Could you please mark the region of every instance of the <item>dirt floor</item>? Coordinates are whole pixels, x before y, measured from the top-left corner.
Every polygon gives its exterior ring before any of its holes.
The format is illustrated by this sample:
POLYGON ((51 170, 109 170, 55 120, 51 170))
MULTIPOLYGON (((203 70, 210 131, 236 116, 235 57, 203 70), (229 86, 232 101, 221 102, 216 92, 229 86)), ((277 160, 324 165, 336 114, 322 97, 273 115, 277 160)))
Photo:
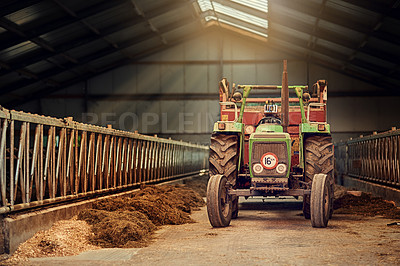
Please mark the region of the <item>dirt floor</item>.
MULTIPOLYGON (((155 233, 155 240, 147 247, 136 249, 128 249, 130 256, 119 255, 112 258, 106 257, 100 253, 94 253, 90 256, 58 258, 32 259, 28 264, 37 265, 94 265, 161 265, 259 265, 271 264, 284 265, 323 265, 327 264, 336 265, 400 265, 400 226, 386 226, 394 220, 378 217, 372 218, 358 215, 336 214, 325 229, 312 228, 309 221, 300 216, 302 202, 291 199, 269 199, 264 202, 258 199, 250 199, 240 203, 240 209, 239 218, 232 221, 231 227, 214 229, 209 224, 205 207, 193 213, 192 217, 197 223, 164 226, 155 233)), ((120 248, 117 254, 123 254, 120 248)))
MULTIPOLYGON (((349 195, 343 187, 336 187, 335 192, 336 197, 334 217, 329 223, 328 228, 322 229, 312 228, 309 220, 305 220, 301 213, 302 202, 289 197, 284 199, 269 198, 264 201, 260 199, 241 200, 239 218, 232 221, 231 227, 214 229, 209 224, 205 206, 189 215, 191 208, 196 209, 198 205, 191 206, 188 202, 197 201, 186 187, 178 186, 186 197, 177 200, 177 194, 169 188, 150 188, 130 198, 110 203, 99 204, 85 220, 92 224, 94 231, 86 237, 91 243, 106 247, 137 247, 125 249, 103 249, 77 256, 68 257, 31 259, 24 264, 45 265, 63 264, 62 265, 91 264, 107 265, 126 264, 151 265, 155 264, 174 265, 190 265, 223 264, 241 265, 248 264, 256 265, 273 264, 331 264, 335 265, 352 264, 377 264, 400 265, 400 225, 386 225, 395 222, 400 222, 400 211, 393 204, 364 193, 359 196, 349 195), (144 207, 143 202, 147 200, 170 203, 171 197, 176 202, 180 202, 178 210, 173 217, 172 221, 181 221, 174 223, 164 215, 157 215, 144 207), (143 236, 152 235, 152 241, 128 241, 137 237, 137 225, 142 223, 146 229, 143 236), (135 223, 127 226, 128 232, 118 231, 126 225, 124 219, 135 223), (105 217, 106 222, 97 227, 95 221, 105 217), (112 218, 121 220, 117 225, 109 222, 112 218), (127 202, 130 207, 136 204, 134 210, 129 207, 120 207, 127 202), (107 231, 111 234, 98 234, 107 231), (191 222, 186 224, 176 225, 184 222, 191 222), (110 257, 109 252, 115 252, 110 257), (115 237, 110 240, 110 235, 115 237)), ((202 190, 204 194, 205 180, 187 181, 187 186, 202 190)), ((63 254, 48 254, 48 256, 63 256, 63 254)))
POLYGON ((212 229, 209 225, 205 209, 191 216, 199 223, 174 227, 165 227, 157 233, 158 240, 148 247, 140 250, 129 262, 133 264, 146 265, 155 265, 167 260, 167 265, 200 264, 256 265, 275 264, 285 265, 299 264, 322 265, 327 264, 342 265, 355 264, 362 265, 381 264, 400 265, 400 226, 386 226, 392 220, 351 215, 337 214, 329 223, 329 227, 325 229, 315 229, 310 226, 310 222, 300 216, 302 203, 291 199, 286 200, 270 199, 264 202, 260 200, 250 200, 241 202, 239 216, 237 220, 232 221, 231 226, 226 228, 212 229))

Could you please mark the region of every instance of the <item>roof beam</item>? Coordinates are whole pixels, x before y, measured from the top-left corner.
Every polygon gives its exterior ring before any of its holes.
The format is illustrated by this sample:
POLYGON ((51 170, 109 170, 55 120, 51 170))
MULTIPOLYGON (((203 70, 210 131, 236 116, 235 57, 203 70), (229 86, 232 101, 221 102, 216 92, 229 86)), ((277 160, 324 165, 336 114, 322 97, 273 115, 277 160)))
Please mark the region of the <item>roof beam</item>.
MULTIPOLYGON (((55 52, 55 50, 51 45, 41 38, 40 37, 30 38, 24 31, 20 26, 9 20, 3 17, 4 18, 0 18, 0 26, 24 38, 25 39, 30 41, 43 48, 44 49, 49 51, 53 53, 55 52)), ((76 59, 66 54, 62 53, 61 55, 66 59, 74 63, 78 63, 76 59)))
MULTIPOLYGON (((0 76, 13 72, 33 64, 38 62, 63 53, 80 46, 102 38, 98 35, 89 35, 79 39, 72 40, 68 43, 58 47, 54 47, 54 53, 44 50, 39 53, 35 52, 28 53, 25 55, 16 58, 13 62, 9 62, 10 68, 0 69, 0 76)), ((100 32, 103 36, 106 36, 125 29, 130 27, 143 20, 140 19, 134 19, 122 23, 118 23, 109 27, 105 29, 100 32)))
POLYGON ((321 12, 320 19, 351 29, 358 32, 365 33, 369 31, 369 28, 368 28, 357 21, 352 19, 344 14, 340 13, 336 10, 333 9, 326 5, 322 11, 321 10, 321 4, 309 1, 295 0, 280 0, 278 1, 273 1, 273 5, 279 5, 287 9, 291 9, 307 15, 315 17, 321 12))
MULTIPOLYGON (((274 39, 273 38, 281 40, 291 44, 292 45, 298 46, 309 51, 309 53, 314 52, 333 58, 337 60, 346 62, 348 58, 347 55, 325 47, 320 45, 316 44, 311 47, 310 46, 307 41, 302 39, 291 36, 285 35, 280 32, 276 30, 270 29, 270 39, 274 39)), ((350 64, 363 69, 375 72, 382 75, 387 73, 390 69, 385 69, 369 64, 369 63, 359 59, 355 59, 354 61, 350 63, 350 64)), ((344 65, 341 66, 344 68, 344 65)))
MULTIPOLYGON (((386 77, 388 71, 379 66, 373 65, 373 63, 362 61, 355 56, 358 52, 362 52, 366 54, 386 61, 396 65, 398 64, 396 56, 369 48, 365 45, 369 36, 377 37, 377 35, 384 36, 384 41, 390 41, 394 40, 396 43, 396 38, 383 33, 377 32, 372 28, 370 29, 354 21, 351 21, 347 18, 339 15, 333 15, 333 11, 326 7, 320 12, 320 19, 360 32, 366 35, 365 40, 352 47, 348 47, 354 50, 353 54, 345 58, 341 57, 344 62, 349 65, 354 65, 380 74, 386 77)), ((283 6, 306 14, 312 16, 316 16, 319 14, 320 4, 314 4, 303 1, 295 0, 281 0, 273 2, 275 4, 279 4, 283 6)), ((336 40, 336 43, 340 45, 346 44, 336 40)), ((307 33, 313 36, 311 33, 316 31, 309 31, 308 29, 307 33)), ((341 37, 335 37, 335 39, 343 38, 341 37)), ((270 37, 274 37, 272 34, 270 37)), ((329 56, 329 54, 323 53, 329 56)))
MULTIPOLYGON (((25 76, 23 77, 29 78, 38 79, 37 75, 31 72, 32 71, 25 70, 21 69, 23 70, 18 70, 14 71, 16 72, 20 75, 25 76)), ((0 67, 1 69, 5 69, 10 70, 11 68, 12 67, 8 64, 2 61, 0 61, 0 67)))
POLYGON ((42 73, 36 74, 34 80, 28 79, 23 79, 5 86, 1 87, 0 95, 4 95, 8 93, 16 90, 30 85, 39 82, 49 83, 53 84, 57 84, 58 82, 51 79, 51 77, 55 75, 63 72, 56 68, 52 68, 52 69, 46 71, 42 73))
MULTIPOLYGON (((10 67, 5 69, 0 70, 0 76, 7 74, 11 72, 16 71, 27 66, 46 59, 55 55, 59 55, 64 53, 72 49, 77 47, 105 37, 106 36, 125 29, 145 21, 142 17, 136 17, 131 20, 124 23, 119 23, 115 25, 109 27, 103 30, 99 31, 99 34, 95 34, 90 36, 85 36, 84 38, 73 40, 67 44, 60 47, 54 48, 54 52, 44 51, 39 54, 34 54, 32 53, 22 57, 17 62, 13 63, 9 63, 10 67)), ((168 6, 164 6, 145 13, 148 20, 159 16, 163 14, 172 8, 173 9, 181 7, 181 3, 174 2, 169 4, 168 6)), ((75 21, 80 21, 87 17, 90 13, 84 11, 76 13, 79 19, 74 18, 75 21)), ((99 4, 95 10, 103 10, 103 8, 108 7, 108 5, 104 6, 101 9, 99 4)), ((105 1, 109 3, 113 1, 111 1, 105 1)))
POLYGON ((313 25, 305 23, 299 20, 293 18, 289 16, 282 14, 274 13, 270 13, 270 29, 272 29, 274 23, 293 29, 297 31, 302 32, 315 37, 335 43, 342 46, 347 47, 354 50, 358 47, 358 43, 357 43, 350 39, 346 36, 340 35, 334 32, 317 28, 315 31, 313 25))
POLYGON ((56 87, 52 87, 48 86, 40 90, 35 92, 28 96, 5 104, 9 108, 13 108, 19 105, 35 100, 40 99, 50 94, 77 83, 91 78, 111 70, 111 69, 137 61, 138 61, 145 57, 155 53, 163 49, 167 46, 177 45, 195 37, 199 37, 199 32, 194 32, 181 38, 178 38, 172 41, 170 41, 168 45, 162 44, 137 54, 131 59, 126 58, 109 65, 100 70, 95 73, 88 73, 72 80, 66 82, 56 87))
POLYGON ((395 19, 399 20, 398 13, 397 7, 396 5, 397 1, 393 0, 389 1, 392 3, 384 3, 388 1, 381 1, 367 0, 369 1, 361 0, 340 0, 362 8, 368 10, 372 12, 383 14, 384 16, 388 16, 394 19, 395 19))
MULTIPOLYGON (((77 19, 83 25, 87 28, 95 35, 96 35, 107 43, 114 49, 118 49, 118 45, 114 42, 110 40, 104 35, 95 27, 86 20, 83 18, 79 17, 79 15, 58 0, 52 0, 67 13, 71 16, 77 19)), ((124 56, 129 57, 123 50, 119 50, 124 56)))
MULTIPOLYGON (((15 38, 10 38, 10 36, 5 36, 4 38, 0 35, 1 40, 0 45, 0 50, 3 50, 7 48, 11 47, 24 41, 37 38, 42 35, 65 26, 75 23, 79 21, 76 17, 68 17, 66 18, 62 18, 55 21, 44 23, 46 24, 37 25, 33 26, 34 30, 24 32, 24 36, 19 35, 19 37, 15 38)), ((85 19, 89 17, 99 13, 107 10, 113 7, 126 3, 126 0, 115 0, 111 1, 107 0, 99 4, 97 4, 76 13, 80 19, 85 19)))
POLYGON ((295 46, 298 46, 307 50, 310 52, 315 52, 334 58, 338 60, 345 60, 347 59, 347 55, 340 53, 336 51, 317 44, 315 44, 311 46, 308 41, 300 38, 298 38, 292 35, 286 35, 275 29, 270 29, 269 34, 270 32, 270 39, 277 39, 290 43, 295 46))
MULTIPOLYGON (((316 19, 313 25, 313 32, 315 32, 318 27, 318 24, 321 18, 322 14, 323 10, 324 11, 326 5, 326 1, 328 0, 323 0, 321 4, 320 4, 317 12, 316 13, 316 19)), ((310 35, 307 47, 314 46, 315 46, 315 44, 317 40, 318 39, 313 36, 314 35, 310 35)))
POLYGON ((158 37, 164 44, 167 44, 167 42, 165 38, 164 38, 160 32, 154 25, 146 15, 144 11, 142 9, 137 3, 135 0, 131 0, 131 2, 134 7, 134 8, 138 15, 142 17, 147 23, 150 27, 150 28, 158 37))
MULTIPOLYGON (((129 40, 118 45, 118 49, 110 47, 97 52, 80 59, 79 67, 80 66, 90 63, 90 62, 101 58, 107 55, 115 52, 119 50, 125 49, 130 47, 141 42, 154 38, 154 33, 146 34, 141 36, 133 38, 129 40)), ((76 65, 72 63, 69 63, 63 66, 66 68, 64 70, 60 70, 56 68, 51 69, 42 73, 38 74, 39 80, 45 80, 69 70, 73 69, 76 65)), ((10 92, 29 85, 33 82, 29 80, 22 80, 17 82, 16 82, 2 88, 1 87, 0 96, 10 92)), ((166 33, 173 30, 187 25, 193 21, 192 17, 181 20, 177 22, 172 23, 162 28, 160 28, 160 32, 166 33)))
POLYGON ((2 17, 8 15, 25 8, 27 7, 35 4, 41 2, 41 0, 26 0, 22 1, 20 0, 16 0, 6 1, 2 0, 3 3, 1 4, 0 9, 0 17, 2 17))
MULTIPOLYGON (((375 31, 349 16, 344 13, 341 13, 334 9, 326 6, 321 12, 320 19, 340 26, 345 28, 383 40, 392 43, 394 40, 397 44, 398 37, 382 32, 375 31)), ((273 3, 306 14, 310 16, 317 16, 320 8, 320 4, 314 3, 308 1, 296 0, 280 0, 278 1, 273 1, 273 3)))
POLYGON ((329 62, 329 63, 311 55, 306 59, 305 55, 291 49, 292 45, 292 42, 286 42, 288 47, 282 47, 281 43, 276 43, 274 39, 270 38, 268 45, 273 49, 278 50, 293 56, 299 59, 302 59, 331 70, 344 75, 363 81, 387 90, 393 95, 400 95, 400 90, 396 89, 398 85, 390 83, 383 81, 378 81, 374 78, 354 70, 350 69, 344 69, 341 65, 337 65, 329 62))
POLYGON ((383 60, 397 65, 399 62, 396 56, 392 54, 388 53, 388 51, 379 50, 365 46, 361 46, 358 51, 366 54, 383 60))
POLYGON ((362 68, 369 71, 374 72, 383 76, 385 76, 390 70, 390 68, 384 68, 374 65, 373 65, 369 62, 367 62, 358 58, 354 58, 352 61, 348 62, 348 65, 354 65, 354 66, 362 68))

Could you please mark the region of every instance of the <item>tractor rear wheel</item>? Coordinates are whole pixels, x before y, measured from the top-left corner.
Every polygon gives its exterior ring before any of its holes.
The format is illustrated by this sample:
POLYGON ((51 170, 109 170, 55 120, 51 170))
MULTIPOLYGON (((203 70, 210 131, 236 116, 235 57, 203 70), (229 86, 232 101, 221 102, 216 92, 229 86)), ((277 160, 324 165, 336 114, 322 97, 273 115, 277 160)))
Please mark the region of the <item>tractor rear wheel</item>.
MULTIPOLYGON (((329 186, 331 198, 331 204, 329 212, 331 218, 333 211, 333 196, 334 174, 334 153, 332 139, 330 136, 318 135, 308 137, 305 141, 304 146, 305 170, 305 182, 309 182, 312 184, 313 176, 320 173, 326 174, 329 186)), ((306 194, 303 198, 303 214, 306 219, 311 219, 310 208, 310 196, 306 194)))
POLYGON ((212 175, 208 181, 207 192, 207 210, 208 216, 210 223, 213 227, 225 227, 229 225, 231 220, 232 214, 232 200, 228 193, 228 189, 227 180, 225 176, 221 175, 212 175))
POLYGON ((320 228, 326 228, 329 220, 331 205, 331 191, 329 182, 326 174, 316 174, 313 179, 311 195, 310 199, 311 221, 313 227, 320 228))
MULTIPOLYGON (((237 172, 239 152, 238 147, 238 135, 213 134, 211 138, 210 152, 209 159, 209 166, 210 176, 219 174, 225 176, 234 189, 236 187, 237 172)), ((232 196, 232 217, 233 219, 237 218, 238 214, 238 196, 232 196)))
POLYGON ((218 174, 224 175, 234 188, 236 184, 237 173, 238 157, 238 135, 231 135, 213 134, 211 138, 210 152, 209 159, 209 166, 210 176, 218 174))

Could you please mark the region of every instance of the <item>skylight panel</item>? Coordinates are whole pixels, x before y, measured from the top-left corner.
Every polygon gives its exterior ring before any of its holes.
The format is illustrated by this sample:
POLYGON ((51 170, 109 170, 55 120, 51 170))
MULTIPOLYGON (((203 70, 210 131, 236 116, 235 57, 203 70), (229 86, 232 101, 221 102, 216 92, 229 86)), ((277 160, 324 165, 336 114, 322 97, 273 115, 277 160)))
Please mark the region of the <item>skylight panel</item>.
POLYGON ((199 0, 197 1, 202 12, 207 12, 205 11, 213 10, 213 8, 210 0, 199 0))
POLYGON ((226 0, 222 1, 206 0, 196 0, 200 10, 203 14, 203 18, 205 22, 216 21, 226 24, 266 38, 269 37, 263 29, 268 30, 268 20, 266 19, 268 11, 268 0, 226 0))
POLYGON ((225 6, 215 2, 213 4, 216 12, 221 13, 228 16, 247 22, 264 28, 268 28, 268 21, 265 19, 260 18, 255 16, 233 8, 225 6))
POLYGON ((266 38, 268 37, 268 35, 264 33, 257 31, 241 25, 236 24, 226 20, 220 19, 219 21, 222 23, 236 27, 249 32, 259 35, 266 38))
POLYGON ((268 0, 231 0, 229 1, 235 2, 239 4, 241 4, 257 10, 267 13, 268 11, 268 0))

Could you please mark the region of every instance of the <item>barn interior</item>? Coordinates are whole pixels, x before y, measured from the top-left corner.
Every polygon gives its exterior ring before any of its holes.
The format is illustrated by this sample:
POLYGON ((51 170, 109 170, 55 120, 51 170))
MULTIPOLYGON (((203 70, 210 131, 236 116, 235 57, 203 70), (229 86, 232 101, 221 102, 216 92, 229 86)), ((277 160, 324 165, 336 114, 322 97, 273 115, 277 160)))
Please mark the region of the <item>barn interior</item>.
POLYGON ((218 119, 218 81, 224 77, 235 84, 281 84, 282 60, 287 59, 289 84, 311 85, 319 79, 327 79, 329 91, 328 119, 332 126, 332 135, 335 141, 388 130, 399 125, 399 71, 400 41, 399 30, 398 1, 321 0, 309 1, 230 1, 226 0, 168 1, 121 0, 117 1, 3 1, 1 10, 0 55, 1 70, 0 85, 0 102, 3 107, 56 117, 71 117, 75 120, 105 126, 110 123, 114 128, 205 144, 209 143, 213 122, 218 119))
MULTIPOLYGON (((400 0, 45 0, 1 0, 0 5, 0 223, 0 264, 37 263, 47 265, 70 264, 201 265, 328 264, 399 265, 400 183, 400 0), (233 106, 240 108, 244 99, 235 100, 233 92, 225 109, 222 78, 229 82, 229 90, 244 85, 276 85, 274 97, 278 99, 286 87, 286 70, 292 105, 302 102, 307 109, 312 101, 325 118, 313 123, 309 116, 291 113, 292 133, 286 118, 282 114, 282 124, 264 125, 265 131, 247 132, 245 122, 229 121, 227 112, 234 116, 233 106), (327 85, 318 97, 305 100, 305 94, 295 96, 296 86, 306 92, 319 80, 325 80, 327 85), (267 150, 269 144, 280 144, 279 152, 267 150), (304 131, 299 121, 307 126, 313 124, 315 131, 304 131), (249 141, 267 146, 256 150, 249 141), (223 133, 242 123, 241 130, 223 133), (275 159, 276 164, 269 168, 270 161, 275 159)), ((267 116, 268 100, 258 107, 267 116)), ((283 113, 283 99, 278 109, 283 113)))

